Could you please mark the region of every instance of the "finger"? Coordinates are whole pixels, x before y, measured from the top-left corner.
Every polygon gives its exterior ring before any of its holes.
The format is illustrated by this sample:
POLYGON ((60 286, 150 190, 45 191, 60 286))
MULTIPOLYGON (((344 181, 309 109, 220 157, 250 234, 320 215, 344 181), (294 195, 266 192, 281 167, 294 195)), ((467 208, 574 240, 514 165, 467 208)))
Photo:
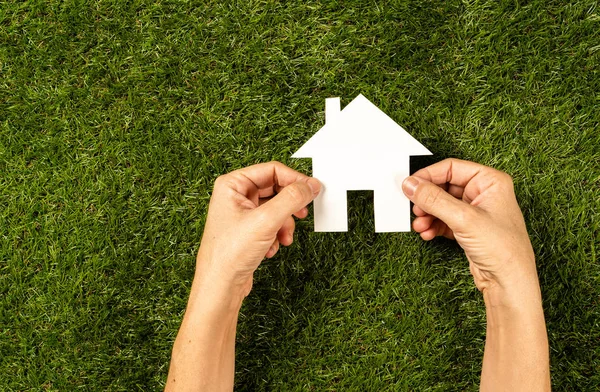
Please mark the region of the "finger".
POLYGON ((259 191, 258 195, 260 199, 266 198, 270 198, 271 197, 276 193, 273 187, 268 187, 270 188, 259 189, 259 191))
MULTIPOLYGON (((454 185, 450 184, 450 185, 445 188, 447 188, 447 192, 453 196, 459 199, 463 199, 464 188, 454 185)), ((413 205, 413 213, 417 216, 424 216, 428 214, 424 211, 418 206, 417 205, 413 205)))
POLYGON ((295 222, 293 217, 289 216, 285 221, 281 228, 279 230, 277 236, 279 243, 285 246, 291 245, 293 241, 293 235, 295 227, 295 222))
POLYGON ((449 184, 448 189, 447 187, 447 192, 451 195, 458 199, 462 199, 463 197, 464 192, 464 188, 453 184, 449 184))
MULTIPOLYGON (((299 219, 303 219, 307 217, 308 215, 308 208, 305 207, 294 213, 292 214, 295 216, 299 219)), ((270 200, 272 198, 260 198, 259 201, 258 205, 260 206, 264 204, 270 200)))
POLYGON ((432 225, 436 218, 433 216, 428 214, 428 215, 421 217, 417 217, 413 222, 413 228, 416 232, 420 233, 425 231, 431 228, 432 225))
POLYGON ((272 191, 271 196, 275 191, 274 187, 284 187, 293 183, 301 181, 307 181, 309 177, 299 172, 294 170, 279 162, 273 161, 274 162, 263 163, 247 167, 231 172, 225 176, 231 178, 231 184, 238 192, 247 196, 253 192, 261 191, 265 194, 271 192, 267 189, 271 188, 272 191))
POLYGON ((273 184, 275 185, 266 188, 260 189, 259 190, 259 197, 263 198, 264 197, 266 198, 271 197, 279 192, 283 187, 277 184, 273 184))
POLYGON ((285 187, 274 197, 266 203, 254 210, 253 213, 262 215, 261 224, 272 230, 278 231, 282 226, 287 218, 306 207, 318 194, 320 190, 320 183, 315 178, 306 177, 306 179, 293 183, 285 187))
POLYGON ((453 240, 455 239, 452 231, 448 226, 447 224, 442 221, 438 220, 435 222, 440 222, 436 224, 434 221, 434 225, 436 226, 436 236, 442 236, 453 240))
POLYGON ((435 239, 435 229, 431 228, 428 230, 420 233, 421 238, 426 241, 431 241, 434 237, 435 239))
POLYGON ((473 162, 461 160, 453 158, 449 158, 422 169, 414 173, 413 176, 421 178, 438 185, 447 183, 459 186, 464 188, 474 177, 483 171, 492 169, 473 162))
POLYGON ((419 207, 420 206, 414 205, 413 206, 413 213, 417 216, 424 216, 428 214, 419 207))
POLYGON ((297 218, 302 219, 306 218, 308 215, 308 208, 305 207, 295 213, 294 214, 297 218))
POLYGON ((277 239, 275 239, 275 240, 267 252, 265 256, 267 258, 272 258, 277 252, 279 248, 279 243, 277 239))
POLYGON ((433 183, 418 177, 410 176, 403 181, 402 188, 404 193, 414 204, 418 206, 424 211, 440 219, 444 222, 453 230, 463 230, 471 218, 474 209, 468 204, 452 196, 433 183))
POLYGON ((437 236, 443 234, 446 225, 441 221, 439 220, 435 220, 429 229, 426 230, 420 233, 421 238, 426 241, 429 241, 433 239, 437 236))
POLYGON ((455 240, 455 238, 454 233, 450 227, 448 227, 444 222, 443 227, 444 227, 438 235, 444 236, 446 238, 451 240, 455 240))

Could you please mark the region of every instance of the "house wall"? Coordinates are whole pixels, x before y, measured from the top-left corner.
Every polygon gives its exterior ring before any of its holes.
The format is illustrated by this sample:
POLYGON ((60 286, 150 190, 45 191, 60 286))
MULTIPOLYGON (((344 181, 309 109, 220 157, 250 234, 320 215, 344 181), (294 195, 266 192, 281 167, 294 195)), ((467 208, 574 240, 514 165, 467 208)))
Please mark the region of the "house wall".
POLYGON ((381 232, 410 231, 410 202, 403 194, 398 184, 409 174, 409 157, 402 157, 372 158, 368 160, 363 160, 358 157, 354 158, 338 159, 328 157, 320 159, 313 158, 313 176, 319 179, 323 185, 323 190, 314 202, 315 208, 315 231, 347 231, 347 190, 374 190, 374 200, 375 230, 381 232))
POLYGON ((338 159, 334 158, 328 159, 323 159, 313 158, 313 175, 325 183, 330 183, 348 190, 374 190, 381 185, 383 179, 388 178, 394 171, 393 165, 397 167, 396 171, 401 171, 402 164, 398 161, 394 162, 388 162, 391 160, 377 159, 364 160, 359 157, 348 157, 350 158, 338 159))

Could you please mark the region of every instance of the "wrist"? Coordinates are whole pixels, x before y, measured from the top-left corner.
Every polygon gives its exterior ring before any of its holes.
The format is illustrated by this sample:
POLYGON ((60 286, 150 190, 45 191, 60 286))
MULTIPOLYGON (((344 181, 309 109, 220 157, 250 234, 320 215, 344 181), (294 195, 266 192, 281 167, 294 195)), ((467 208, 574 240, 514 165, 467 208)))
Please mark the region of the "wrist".
POLYGON ((499 330, 504 330, 516 328, 521 330, 524 324, 531 326, 544 324, 544 319, 540 287, 536 276, 535 278, 525 279, 515 284, 507 285, 497 285, 483 291, 483 296, 486 308, 488 332, 499 330))
POLYGON ((541 303, 541 294, 534 255, 530 257, 525 255, 519 258, 511 258, 504 262, 500 263, 501 267, 496 269, 493 274, 488 285, 481 290, 483 295, 486 306, 490 306, 496 308, 510 308, 519 307, 534 300, 541 303))
POLYGON ((494 310, 503 310, 523 308, 541 305, 541 293, 537 276, 528 279, 524 279, 514 283, 509 284, 505 283, 501 285, 499 284, 490 287, 483 290, 483 298, 487 308, 494 310))
POLYGON ((209 312, 224 313, 238 313, 241 307, 243 300, 246 296, 248 290, 242 285, 225 278, 217 274, 197 269, 192 285, 188 305, 188 310, 201 309, 203 313, 209 312))

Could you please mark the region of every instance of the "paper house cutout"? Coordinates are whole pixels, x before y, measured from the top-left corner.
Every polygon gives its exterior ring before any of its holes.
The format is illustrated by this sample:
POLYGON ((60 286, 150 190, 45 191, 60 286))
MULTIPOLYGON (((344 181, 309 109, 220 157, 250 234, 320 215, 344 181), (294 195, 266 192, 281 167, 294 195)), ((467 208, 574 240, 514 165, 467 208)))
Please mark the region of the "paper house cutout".
POLYGON ((401 191, 401 183, 409 175, 410 156, 431 155, 430 151, 421 144, 388 116, 361 94, 360 94, 341 111, 339 98, 327 98, 325 104, 325 125, 306 142, 292 157, 297 158, 312 158, 313 176, 320 180, 323 186, 321 192, 314 201, 314 219, 316 232, 348 232, 347 207, 347 190, 374 190, 375 232, 410 232, 410 202, 401 191))

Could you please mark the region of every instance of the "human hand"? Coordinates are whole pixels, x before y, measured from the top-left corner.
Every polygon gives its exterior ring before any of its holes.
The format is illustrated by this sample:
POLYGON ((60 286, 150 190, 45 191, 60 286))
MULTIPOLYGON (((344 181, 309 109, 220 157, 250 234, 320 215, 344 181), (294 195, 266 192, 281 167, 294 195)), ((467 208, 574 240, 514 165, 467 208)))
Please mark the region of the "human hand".
POLYGON ((407 197, 414 203, 413 211, 417 217, 413 220, 413 227, 424 240, 430 240, 437 236, 455 239, 465 251, 476 286, 481 291, 495 287, 513 287, 516 282, 533 279, 537 285, 534 254, 528 235, 523 217, 515 196, 511 177, 506 173, 472 162, 455 159, 446 159, 416 172, 403 181, 402 188, 407 197))
POLYGON ((196 276, 207 285, 217 285, 229 293, 238 294, 243 298, 250 292, 252 285, 252 276, 264 257, 270 258, 276 254, 280 245, 288 246, 292 244, 295 225, 294 216, 301 219, 308 215, 307 205, 317 196, 320 190, 319 181, 298 172, 278 162, 268 162, 237 170, 217 178, 209 205, 205 228, 197 258, 196 276))

